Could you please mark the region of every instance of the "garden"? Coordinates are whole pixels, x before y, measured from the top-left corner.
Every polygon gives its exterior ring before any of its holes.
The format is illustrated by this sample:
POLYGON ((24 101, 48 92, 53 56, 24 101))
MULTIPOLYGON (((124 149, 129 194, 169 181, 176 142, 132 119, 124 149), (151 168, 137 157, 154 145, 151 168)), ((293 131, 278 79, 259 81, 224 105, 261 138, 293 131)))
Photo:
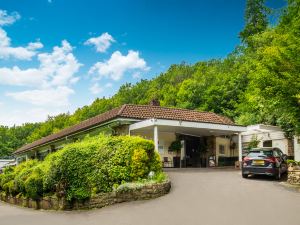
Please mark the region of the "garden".
MULTIPOLYGON (((291 185, 293 185, 300 188, 300 162, 292 160, 289 160, 287 161, 288 165, 288 176, 287 183, 291 185)), ((300 189, 299 190, 300 192, 300 189)))
POLYGON ((99 207, 118 202, 158 197, 168 192, 170 188, 170 183, 167 176, 163 171, 159 154, 155 152, 153 142, 139 137, 119 136, 118 137, 101 135, 93 137, 86 137, 84 140, 66 145, 64 148, 47 156, 44 161, 30 160, 22 163, 15 167, 9 167, 5 169, 3 174, 0 175, 0 191, 1 199, 5 201, 25 206, 30 205, 30 201, 35 203, 35 208, 39 208, 70 209, 78 207, 78 203, 90 208, 89 203, 94 199, 107 199, 103 202, 92 206, 99 207), (37 206, 46 199, 57 199, 57 206, 53 207, 53 202, 47 207, 37 206))

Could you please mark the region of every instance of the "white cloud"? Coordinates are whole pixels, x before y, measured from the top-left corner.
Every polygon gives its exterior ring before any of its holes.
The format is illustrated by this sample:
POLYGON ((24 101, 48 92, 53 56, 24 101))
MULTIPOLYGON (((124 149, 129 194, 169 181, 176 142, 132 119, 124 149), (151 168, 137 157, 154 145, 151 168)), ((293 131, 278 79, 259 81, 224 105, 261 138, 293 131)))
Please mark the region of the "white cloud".
POLYGON ((9 93, 6 94, 6 96, 10 96, 16 100, 23 102, 29 102, 34 105, 41 106, 54 107, 58 107, 65 106, 69 104, 69 96, 74 93, 74 91, 68 87, 64 86, 63 86, 55 88, 47 89, 45 89, 29 90, 21 92, 9 93))
POLYGON ((10 25, 14 23, 17 20, 21 18, 22 17, 18 14, 20 13, 14 12, 10 14, 7 13, 7 11, 3 10, 0 9, 0 26, 10 25))
POLYGON ((139 57, 139 52, 131 50, 130 50, 127 55, 122 55, 121 52, 117 51, 114 52, 109 60, 102 62, 97 62, 89 71, 90 75, 96 73, 97 75, 97 79, 101 79, 102 77, 106 77, 116 81, 121 79, 126 72, 131 70, 135 71, 137 70, 142 71, 146 71, 150 69, 148 68, 146 63, 144 59, 139 57))
POLYGON ((22 70, 17 66, 10 68, 4 67, 0 69, 0 84, 18 86, 25 86, 43 88, 55 87, 59 86, 63 86, 71 84, 77 81, 79 79, 75 75, 78 71, 81 65, 72 53, 72 47, 68 42, 64 40, 61 46, 54 46, 52 53, 44 53, 38 54, 38 59, 40 63, 40 66, 36 68, 30 68, 22 70))
POLYGON ((16 86, 26 86, 37 87, 44 83, 46 75, 38 69, 36 68, 31 68, 24 70, 21 69, 17 66, 13 66, 15 67, 9 68, 6 67, 0 68, 0 84, 16 86))
POLYGON ((39 69, 41 73, 43 73, 46 78, 44 84, 46 86, 61 86, 72 83, 77 82, 78 78, 74 76, 78 71, 82 64, 80 64, 72 53, 72 47, 65 39, 62 43, 61 47, 55 46, 52 53, 48 53, 38 54, 38 58, 41 64, 39 69))
POLYGON ((42 53, 38 55, 38 59, 41 65, 37 68, 31 68, 23 70, 16 66, 12 68, 0 68, 0 84, 24 86, 33 88, 34 89, 17 92, 11 92, 7 93, 5 95, 13 98, 18 101, 30 103, 34 105, 45 106, 55 106, 59 107, 68 105, 69 96, 75 92, 69 87, 76 82, 79 78, 75 76, 81 65, 77 60, 72 53, 72 47, 68 42, 64 40, 61 46, 54 46, 52 53, 42 53))
POLYGON ((46 120, 48 115, 54 116, 55 115, 66 112, 67 110, 66 108, 48 107, 50 108, 37 107, 31 108, 33 107, 25 107, 27 108, 21 107, 11 109, 7 107, 8 108, 1 108, 0 113, 0 124, 2 125, 11 126, 16 125, 20 125, 26 122, 26 123, 31 122, 39 122, 44 121, 46 120))
POLYGON ((94 45, 96 47, 96 51, 99 52, 104 53, 110 47, 112 42, 115 42, 114 38, 109 34, 107 32, 98 37, 94 37, 87 40, 84 44, 87 45, 94 45))
POLYGON ((6 32, 1 26, 9 25, 14 23, 14 22, 21 17, 18 13, 7 14, 7 12, 3 10, 0 10, 0 59, 6 59, 11 57, 14 58, 24 60, 29 60, 34 56, 37 54, 37 50, 43 47, 43 45, 40 41, 34 42, 29 43, 27 46, 23 47, 12 47, 11 44, 11 40, 8 36, 6 32))
POLYGON ((98 83, 93 84, 90 88, 90 91, 94 94, 98 94, 102 92, 103 92, 103 88, 101 87, 100 86, 98 83))
POLYGON ((15 13, 9 15, 4 11, 0 10, 0 60, 3 58, 11 58, 24 59, 28 60, 37 55, 38 66, 23 69, 18 66, 10 67, 0 67, 0 85, 15 86, 23 87, 22 91, 13 91, 8 89, 1 93, 8 97, 17 101, 18 107, 12 102, 9 104, 1 104, 0 117, 0 124, 12 125, 15 124, 21 124, 25 122, 36 122, 45 120, 48 115, 55 115, 77 107, 69 104, 69 99, 71 95, 75 93, 71 86, 80 79, 76 75, 82 65, 78 61, 72 53, 73 49, 71 45, 66 41, 62 41, 61 46, 55 46, 51 52, 38 53, 37 50, 43 47, 41 41, 32 42, 24 47, 12 46, 12 42, 5 31, 2 26, 13 24, 16 20, 20 18, 19 14, 15 13), (32 105, 37 106, 32 109, 32 105))

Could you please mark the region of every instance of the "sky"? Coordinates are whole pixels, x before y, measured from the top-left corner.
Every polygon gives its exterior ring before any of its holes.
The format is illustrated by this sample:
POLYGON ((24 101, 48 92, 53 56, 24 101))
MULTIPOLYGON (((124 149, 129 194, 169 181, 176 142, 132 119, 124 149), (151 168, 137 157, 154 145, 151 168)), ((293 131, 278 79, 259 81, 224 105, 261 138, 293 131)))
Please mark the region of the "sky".
MULTIPOLYGON (((72 113, 79 107, 91 104, 96 98, 109 97, 116 93, 120 86, 126 82, 135 83, 142 79, 150 79, 167 70, 170 65, 183 62, 192 64, 198 61, 224 57, 234 49, 239 43, 238 33, 243 29, 246 0, 105 0, 0 0, 0 124, 9 126, 22 124, 26 122, 35 122, 44 121, 48 115, 55 115, 66 112, 72 113)), ((285 5, 285 0, 268 0, 266 5, 278 9, 285 5)))

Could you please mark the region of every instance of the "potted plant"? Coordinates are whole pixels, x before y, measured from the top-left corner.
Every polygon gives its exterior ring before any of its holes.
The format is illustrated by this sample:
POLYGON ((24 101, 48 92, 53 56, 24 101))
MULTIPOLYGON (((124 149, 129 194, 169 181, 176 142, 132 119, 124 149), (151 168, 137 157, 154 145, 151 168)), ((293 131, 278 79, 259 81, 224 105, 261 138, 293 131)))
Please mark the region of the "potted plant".
POLYGON ((182 146, 181 142, 180 140, 176 140, 174 141, 170 144, 170 145, 168 149, 169 152, 175 152, 177 153, 181 150, 182 146))

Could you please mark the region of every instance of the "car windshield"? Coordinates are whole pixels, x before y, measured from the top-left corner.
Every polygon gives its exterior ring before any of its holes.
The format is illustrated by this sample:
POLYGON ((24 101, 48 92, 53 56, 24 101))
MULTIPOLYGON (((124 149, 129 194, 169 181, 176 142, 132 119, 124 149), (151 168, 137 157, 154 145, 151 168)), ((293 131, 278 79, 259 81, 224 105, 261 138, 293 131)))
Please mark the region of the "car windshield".
POLYGON ((250 151, 250 154, 249 152, 248 157, 268 157, 273 156, 273 151, 271 150, 266 150, 268 151, 264 150, 253 150, 255 151, 250 151))

